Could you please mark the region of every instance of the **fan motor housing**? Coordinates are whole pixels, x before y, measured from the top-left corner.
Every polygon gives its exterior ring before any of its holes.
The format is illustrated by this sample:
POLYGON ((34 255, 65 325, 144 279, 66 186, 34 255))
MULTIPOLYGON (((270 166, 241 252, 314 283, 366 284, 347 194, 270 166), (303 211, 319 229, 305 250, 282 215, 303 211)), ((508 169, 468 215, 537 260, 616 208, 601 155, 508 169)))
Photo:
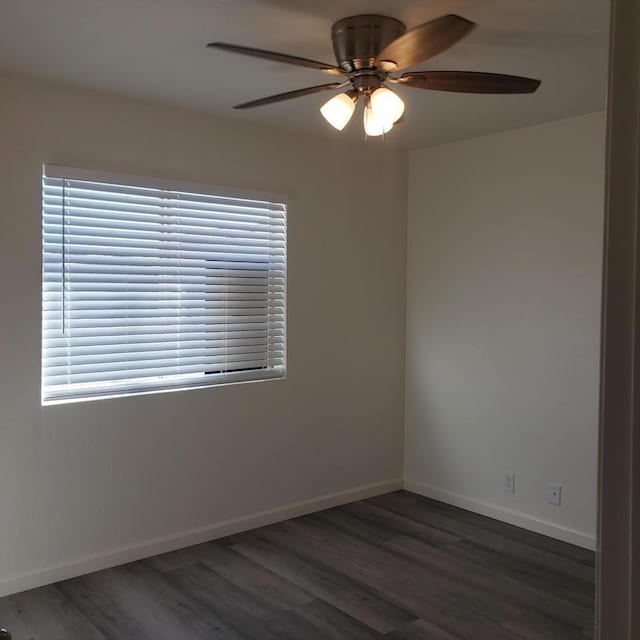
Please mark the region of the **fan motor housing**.
POLYGON ((378 15, 358 15, 342 19, 335 23, 332 28, 332 38, 335 57, 340 67, 350 73, 357 70, 372 68, 379 53, 389 44, 404 33, 406 29, 405 25, 400 21, 390 17, 378 15))

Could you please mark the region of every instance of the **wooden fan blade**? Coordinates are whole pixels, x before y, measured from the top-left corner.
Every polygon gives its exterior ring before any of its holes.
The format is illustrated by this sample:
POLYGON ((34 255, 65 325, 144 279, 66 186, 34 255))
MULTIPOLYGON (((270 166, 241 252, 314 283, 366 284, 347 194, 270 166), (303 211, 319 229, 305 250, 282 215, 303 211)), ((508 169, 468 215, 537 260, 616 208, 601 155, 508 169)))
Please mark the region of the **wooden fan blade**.
POLYGON ((244 109, 257 107, 296 98, 327 90, 331 90, 341 88, 346 85, 343 83, 328 83, 330 84, 319 85, 274 95, 234 106, 233 109, 244 109))
POLYGON ((423 89, 454 92, 488 94, 511 94, 534 93, 541 84, 540 80, 517 76, 491 73, 462 71, 426 71, 424 72, 409 72, 402 75, 399 81, 402 85, 423 89))
POLYGON ((238 54, 290 64, 319 70, 331 75, 345 75, 345 71, 336 66, 304 58, 271 51, 225 43, 215 42, 207 44, 207 47, 218 49, 238 54))
POLYGON ((406 68, 427 60, 449 48, 473 29, 477 25, 466 19, 453 14, 444 16, 411 29, 385 47, 377 57, 376 64, 384 70, 389 71, 406 68))

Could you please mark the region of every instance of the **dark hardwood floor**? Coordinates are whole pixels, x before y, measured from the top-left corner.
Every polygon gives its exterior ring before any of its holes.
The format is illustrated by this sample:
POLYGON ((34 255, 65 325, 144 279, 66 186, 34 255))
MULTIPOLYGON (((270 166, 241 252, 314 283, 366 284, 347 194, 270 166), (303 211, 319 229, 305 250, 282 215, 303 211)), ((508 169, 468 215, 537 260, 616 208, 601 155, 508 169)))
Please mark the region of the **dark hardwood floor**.
POLYGON ((382 638, 401 640, 582 640, 593 637, 594 581, 594 553, 406 492, 400 491, 211 542, 0 599, 0 624, 13 632, 13 640, 255 640, 358 640, 382 638))

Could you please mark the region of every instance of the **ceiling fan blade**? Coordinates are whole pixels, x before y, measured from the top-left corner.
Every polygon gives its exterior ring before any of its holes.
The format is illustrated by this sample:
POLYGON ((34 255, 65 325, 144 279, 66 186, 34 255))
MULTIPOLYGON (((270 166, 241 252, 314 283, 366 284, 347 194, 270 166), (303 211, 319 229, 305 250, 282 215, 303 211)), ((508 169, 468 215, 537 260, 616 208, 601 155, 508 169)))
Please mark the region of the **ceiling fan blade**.
POLYGON ((345 86, 345 83, 330 83, 328 84, 318 85, 274 95, 234 106, 234 109, 243 109, 252 108, 292 99, 327 90, 339 89, 345 86))
POLYGON ((384 70, 389 71, 406 68, 422 62, 442 52, 450 47, 472 30, 477 25, 466 19, 453 14, 444 16, 411 29, 392 42, 379 53, 376 64, 384 70))
POLYGON ((304 58, 271 51, 231 44, 218 42, 208 43, 207 47, 214 48, 238 54, 280 62, 319 70, 331 75, 345 75, 345 71, 336 66, 304 58))
POLYGON ((427 71, 423 72, 409 72, 404 74, 398 79, 401 84, 411 87, 432 90, 468 93, 491 94, 511 94, 534 93, 541 84, 540 80, 518 76, 480 72, 458 71, 427 71))

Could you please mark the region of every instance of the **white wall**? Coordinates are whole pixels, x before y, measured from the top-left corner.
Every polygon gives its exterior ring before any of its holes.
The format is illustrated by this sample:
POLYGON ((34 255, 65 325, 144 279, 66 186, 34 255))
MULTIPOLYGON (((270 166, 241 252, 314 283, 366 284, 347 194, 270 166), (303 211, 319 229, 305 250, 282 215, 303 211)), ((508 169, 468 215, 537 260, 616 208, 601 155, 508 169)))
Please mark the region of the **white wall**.
MULTIPOLYGON (((406 155, 381 145, 351 145, 240 124, 166 106, 9 75, 0 75, 1 274, 0 337, 0 595, 278 518, 397 487, 402 476, 405 317, 406 155), (40 171, 43 162, 289 193, 288 380, 49 407, 40 407, 40 171), (371 176, 385 176, 385 188, 371 190, 371 176)), ((597 114, 410 153, 405 470, 409 488, 587 545, 594 530, 604 119, 597 114), (548 483, 563 484, 563 506, 558 509, 545 504, 548 483), (503 472, 517 473, 515 495, 502 493, 503 472)))
POLYGON ((410 154, 408 242, 405 475, 411 489, 587 546, 593 546, 596 506, 599 339, 604 170, 605 115, 595 114, 416 151, 410 154), (562 507, 547 504, 547 485, 562 484, 562 507), (504 472, 516 473, 515 495, 503 492, 504 472))
POLYGON ((239 124, 156 104, 0 74, 0 174, 2 181, 0 252, 2 295, 0 322, 0 594, 291 514, 399 486, 402 472, 406 202, 406 157, 383 146, 346 145, 239 124), (289 215, 288 380, 47 407, 40 407, 40 175, 42 162, 47 162, 291 194, 289 215), (226 521, 305 501, 313 502, 239 522, 226 521), (371 175, 385 176, 384 188, 371 190, 371 175), (345 492, 317 503, 316 497, 345 492))

